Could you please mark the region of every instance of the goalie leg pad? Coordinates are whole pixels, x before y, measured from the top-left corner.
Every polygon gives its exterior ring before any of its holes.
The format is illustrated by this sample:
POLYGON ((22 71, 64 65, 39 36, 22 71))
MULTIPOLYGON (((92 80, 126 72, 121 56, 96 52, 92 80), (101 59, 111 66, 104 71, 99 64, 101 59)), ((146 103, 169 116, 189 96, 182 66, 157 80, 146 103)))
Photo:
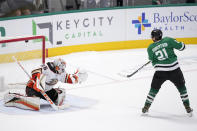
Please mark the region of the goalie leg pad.
POLYGON ((58 95, 58 97, 56 101, 55 102, 56 105, 59 106, 63 105, 64 100, 66 96, 66 92, 65 89, 61 88, 56 88, 55 90, 57 91, 58 95))
POLYGON ((40 108, 40 98, 38 97, 27 97, 23 95, 16 93, 7 93, 6 95, 5 93, 4 100, 4 105, 8 107, 15 107, 23 109, 34 110, 39 110, 40 108))

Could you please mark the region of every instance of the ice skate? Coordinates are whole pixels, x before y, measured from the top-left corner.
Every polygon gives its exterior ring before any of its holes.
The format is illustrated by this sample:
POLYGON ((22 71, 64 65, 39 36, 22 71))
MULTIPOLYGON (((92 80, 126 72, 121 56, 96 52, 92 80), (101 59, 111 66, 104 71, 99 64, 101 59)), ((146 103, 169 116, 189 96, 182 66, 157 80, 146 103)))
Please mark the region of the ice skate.
POLYGON ((149 111, 150 106, 149 102, 148 104, 144 104, 146 105, 142 108, 142 111, 143 115, 147 115, 149 111))
POLYGON ((146 106, 142 108, 142 113, 144 114, 148 114, 148 110, 149 111, 147 107, 146 106))
POLYGON ((188 116, 191 117, 193 116, 193 109, 189 107, 186 107, 186 111, 188 116))

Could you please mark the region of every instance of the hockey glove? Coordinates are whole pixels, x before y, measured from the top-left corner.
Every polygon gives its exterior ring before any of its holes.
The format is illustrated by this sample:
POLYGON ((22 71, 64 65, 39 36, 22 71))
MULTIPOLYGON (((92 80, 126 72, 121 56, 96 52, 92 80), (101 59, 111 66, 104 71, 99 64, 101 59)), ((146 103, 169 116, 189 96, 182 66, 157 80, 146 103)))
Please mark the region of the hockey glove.
POLYGON ((76 74, 78 77, 78 83, 81 83, 86 81, 88 76, 87 72, 84 70, 78 70, 76 74))

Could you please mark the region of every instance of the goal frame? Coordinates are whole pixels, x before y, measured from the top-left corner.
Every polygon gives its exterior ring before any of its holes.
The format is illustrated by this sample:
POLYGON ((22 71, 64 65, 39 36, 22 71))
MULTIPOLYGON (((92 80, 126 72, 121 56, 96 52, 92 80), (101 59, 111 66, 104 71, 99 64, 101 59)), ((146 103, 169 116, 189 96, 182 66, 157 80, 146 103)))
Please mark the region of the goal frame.
POLYGON ((45 47, 46 49, 45 42, 45 36, 40 35, 38 36, 32 36, 26 37, 12 38, 8 38, 7 40, 6 37, 1 37, 4 38, 6 38, 4 39, 0 40, 0 44, 7 43, 15 42, 24 41, 33 40, 38 39, 42 39, 42 64, 45 64, 45 55, 46 57, 45 52, 46 54, 45 47))

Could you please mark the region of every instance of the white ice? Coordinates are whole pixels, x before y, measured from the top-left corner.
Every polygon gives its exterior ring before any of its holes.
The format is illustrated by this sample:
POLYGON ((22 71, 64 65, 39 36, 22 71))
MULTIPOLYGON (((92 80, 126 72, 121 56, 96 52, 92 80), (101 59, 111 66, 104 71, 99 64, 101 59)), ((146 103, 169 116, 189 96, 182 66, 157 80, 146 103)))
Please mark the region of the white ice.
MULTIPOLYGON (((181 52, 176 51, 180 65, 184 75, 191 105, 194 110, 194 117, 188 117, 182 103, 178 92, 174 85, 168 81, 163 84, 161 89, 151 107, 148 116, 142 116, 141 109, 143 107, 147 94, 149 90, 154 71, 152 65, 150 64, 145 67, 130 78, 125 78, 121 76, 117 75, 117 73, 131 73, 148 61, 146 49, 137 49, 113 51, 97 52, 92 51, 88 52, 75 53, 58 57, 64 58, 68 64, 67 71, 72 73, 77 68, 88 70, 89 77, 85 83, 73 85, 63 84, 59 83, 59 86, 67 90, 67 102, 71 105, 70 109, 58 112, 53 111, 47 112, 20 112, 21 109, 13 108, 6 108, 8 112, 4 110, 2 112, 3 104, 0 105, 0 130, 3 131, 80 131, 159 131, 197 131, 197 89, 196 85, 197 75, 197 45, 187 45, 186 50, 181 52)), ((5 87, 10 83, 25 83, 28 79, 26 75, 16 63, 10 63, 8 64, 0 64, 0 76, 4 76, 5 80, 5 87)), ((40 60, 32 60, 30 61, 21 61, 21 63, 25 68, 29 72, 40 64, 40 60)), ((0 92, 2 97, 4 92, 0 92)), ((47 59, 49 62, 51 59, 47 59)))

